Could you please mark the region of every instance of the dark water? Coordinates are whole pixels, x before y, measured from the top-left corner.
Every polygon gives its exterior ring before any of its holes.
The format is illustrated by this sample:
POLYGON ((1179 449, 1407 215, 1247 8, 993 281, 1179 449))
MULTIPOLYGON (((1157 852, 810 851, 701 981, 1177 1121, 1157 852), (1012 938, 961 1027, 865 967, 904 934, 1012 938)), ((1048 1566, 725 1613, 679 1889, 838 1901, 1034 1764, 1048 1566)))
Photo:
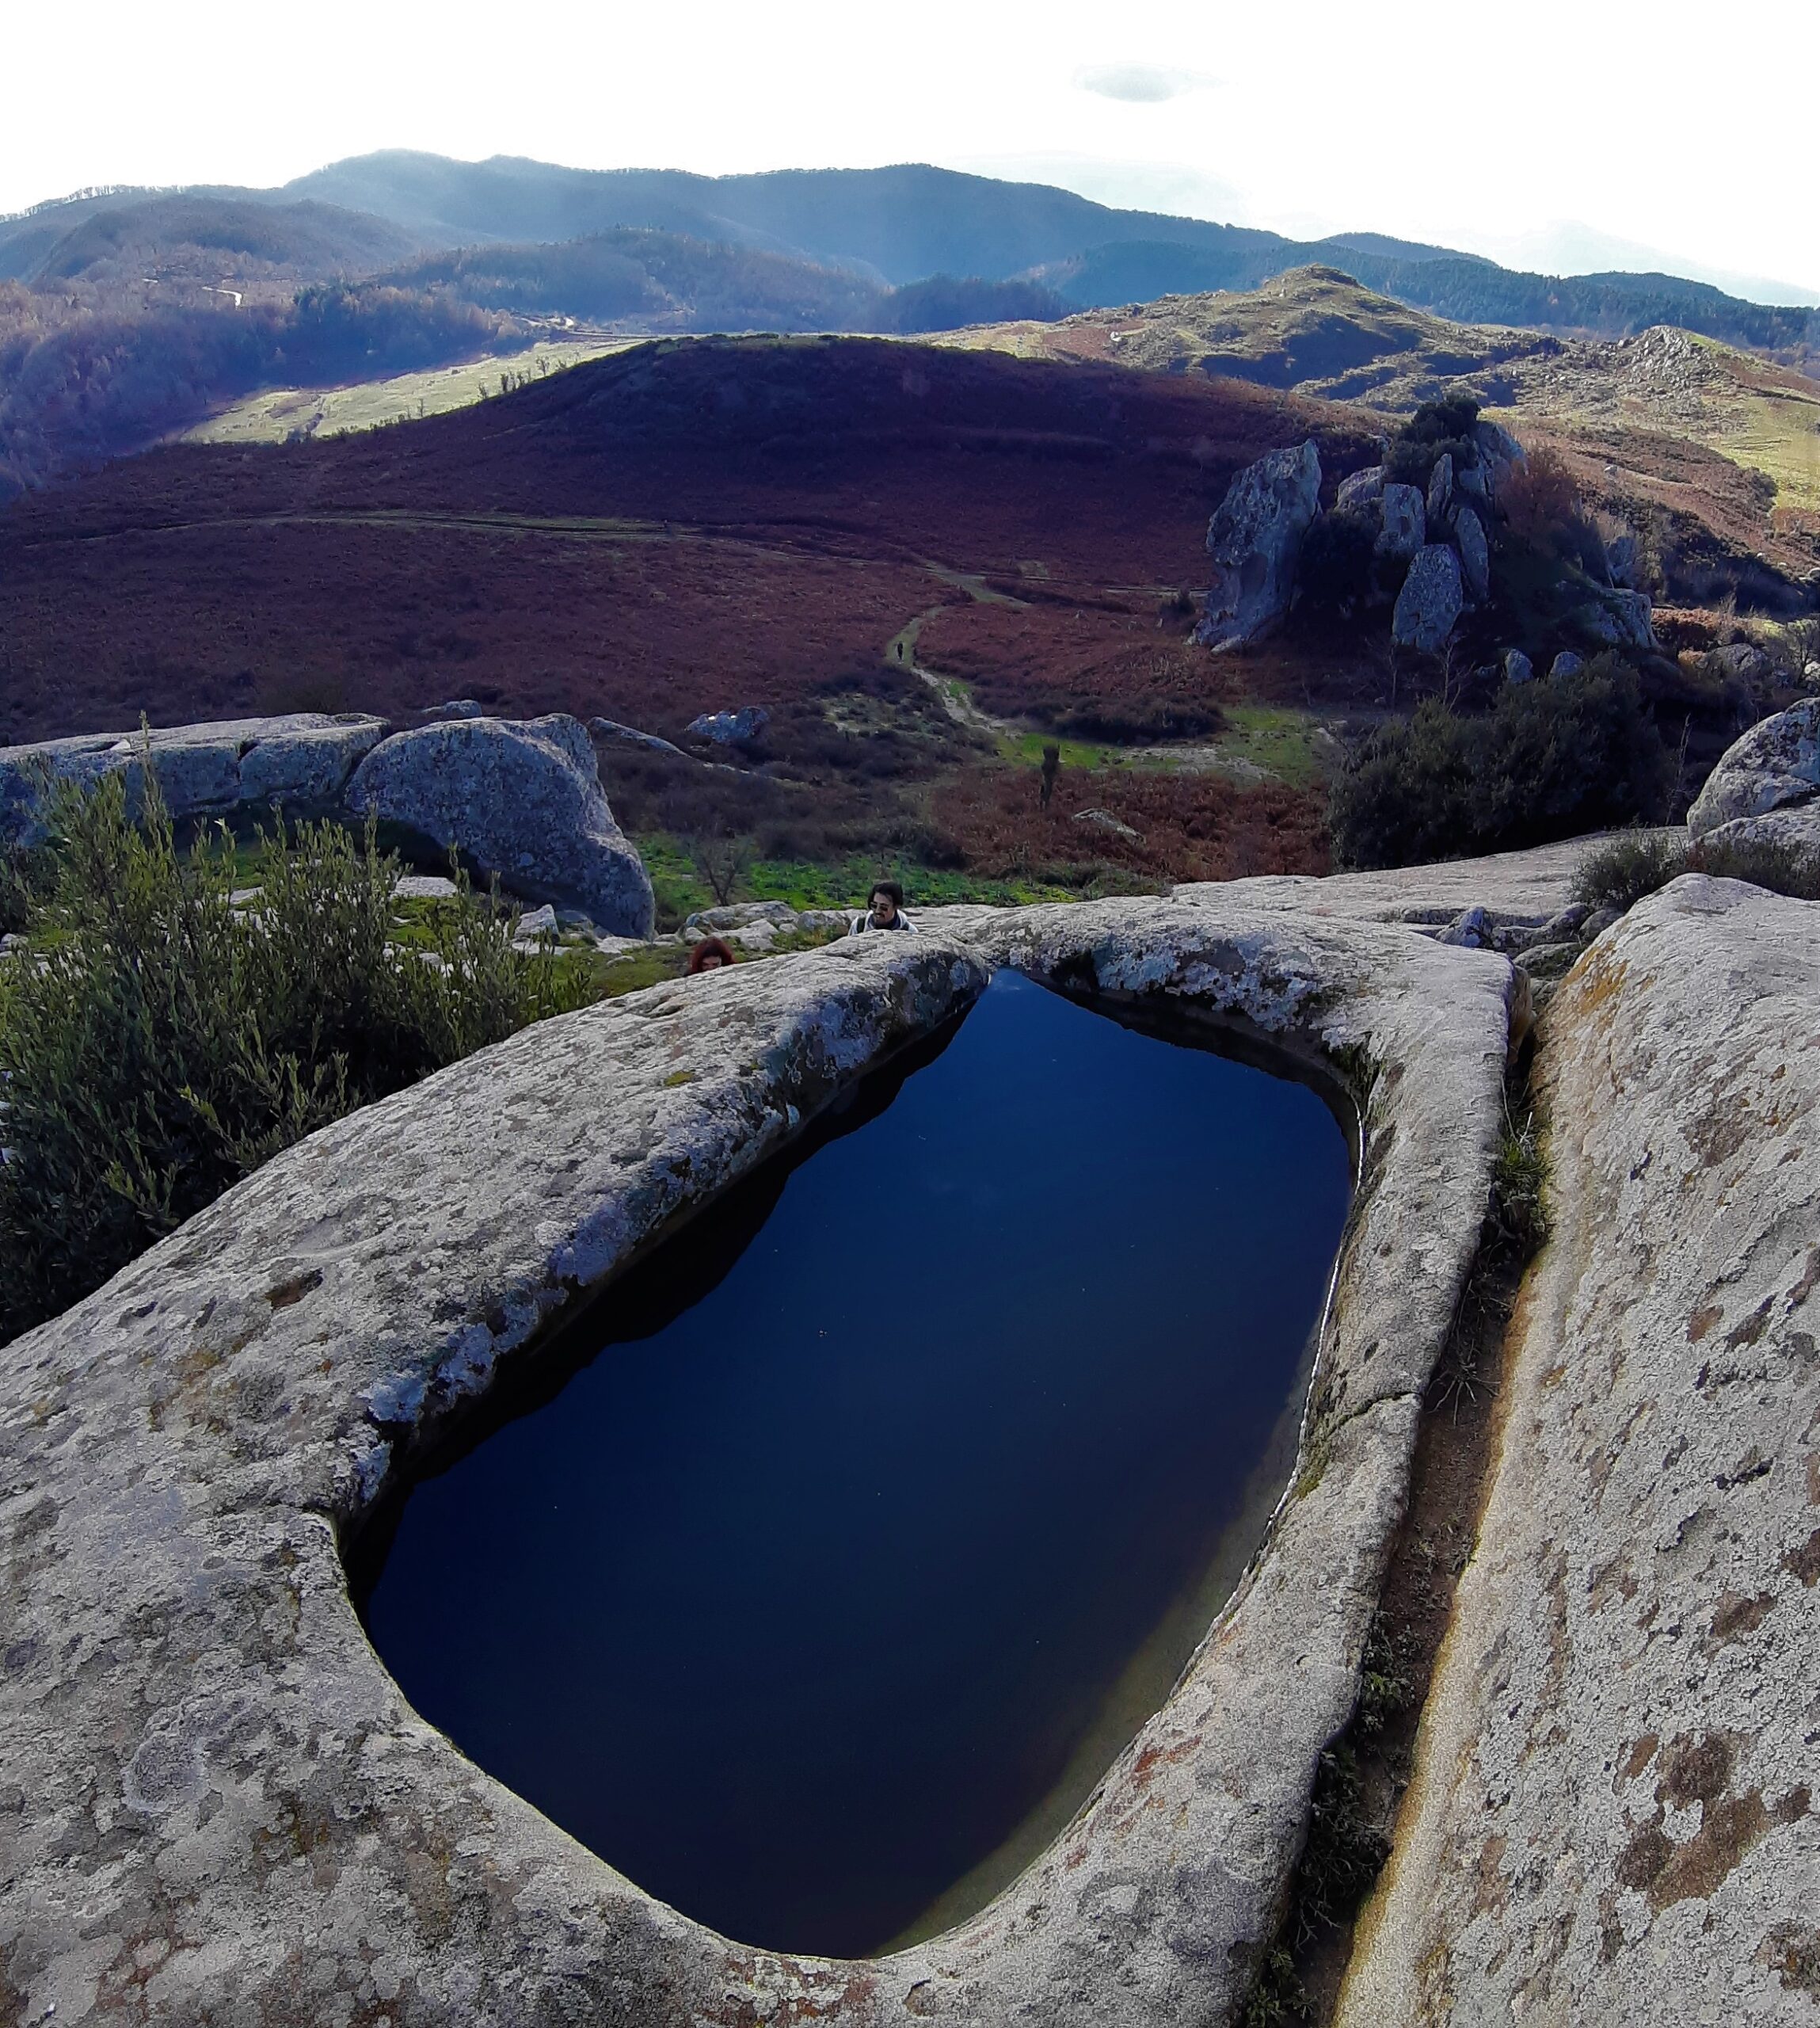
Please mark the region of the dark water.
POLYGON ((1206 1571, 1293 1392, 1349 1202, 1349 1153, 1335 1118, 1307 1087, 1132 1029, 1003 973, 950 1041, 920 1067, 881 1074, 801 1165, 753 1180, 606 1294, 554 1359, 543 1400, 502 1404, 489 1434, 416 1488, 355 1564, 371 1637, 413 1702, 473 1758, 651 1893, 741 1942, 847 1955, 877 1949, 1003 1843, 1053 1789, 1131 1660, 1206 1571))

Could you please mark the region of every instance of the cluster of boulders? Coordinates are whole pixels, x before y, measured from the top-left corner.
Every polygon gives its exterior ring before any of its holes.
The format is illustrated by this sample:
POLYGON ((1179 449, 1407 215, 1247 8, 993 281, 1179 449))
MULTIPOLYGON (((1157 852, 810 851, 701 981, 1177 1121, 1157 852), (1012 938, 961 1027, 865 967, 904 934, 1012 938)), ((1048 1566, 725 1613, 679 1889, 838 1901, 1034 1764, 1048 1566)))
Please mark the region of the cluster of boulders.
POLYGON ((125 775, 130 809, 143 805, 147 759, 173 818, 262 815, 276 804, 291 815, 379 820, 389 837, 438 855, 455 849, 482 879, 495 876, 511 895, 577 913, 612 936, 649 937, 655 914, 652 886, 637 852, 612 818, 588 731, 567 714, 516 721, 450 711, 409 730, 367 714, 306 714, 67 739, 0 749, 0 843, 29 847, 43 839, 58 783, 92 784, 115 772, 125 775))
MULTIPOLYGON (((1430 655, 1444 652, 1464 613, 1491 599, 1493 562, 1488 528, 1502 486, 1525 459, 1521 444, 1500 426, 1481 417, 1459 444, 1437 449, 1421 485, 1392 478, 1385 463, 1352 473, 1339 482, 1331 511, 1369 532, 1375 555, 1390 570, 1403 568, 1390 622, 1394 644, 1430 655)), ((1295 597, 1304 543, 1321 515, 1322 467, 1318 447, 1312 441, 1269 453, 1236 475, 1210 524, 1207 543, 1214 574, 1194 639, 1216 650, 1239 646, 1260 638, 1284 617, 1295 597)), ((1628 573, 1622 553, 1609 570, 1611 585, 1593 586, 1572 623, 1589 645, 1648 650, 1654 645, 1651 600, 1624 581, 1628 573)), ((1506 661, 1506 676, 1521 681, 1534 673, 1529 658, 1513 650, 1506 661)))
POLYGON ((1688 814, 1688 829, 1695 843, 1786 847, 1820 869, 1820 697, 1813 697, 1759 722, 1729 749, 1712 772, 1688 814))

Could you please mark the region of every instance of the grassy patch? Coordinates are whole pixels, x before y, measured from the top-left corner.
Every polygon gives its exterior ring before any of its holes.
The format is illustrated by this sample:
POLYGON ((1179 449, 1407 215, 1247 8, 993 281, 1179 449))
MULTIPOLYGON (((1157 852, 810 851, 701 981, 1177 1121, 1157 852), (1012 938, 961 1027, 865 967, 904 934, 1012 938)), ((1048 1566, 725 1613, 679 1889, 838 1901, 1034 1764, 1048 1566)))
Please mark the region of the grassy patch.
POLYGON ((1251 764, 1292 787, 1310 787, 1323 776, 1319 724, 1311 715, 1291 708, 1259 703, 1247 703, 1226 707, 1228 728, 1217 741, 1220 751, 1251 764))
MULTIPOLYGON (((871 885, 880 879, 895 879, 904 886, 909 908, 965 903, 1011 905, 1076 898, 1071 890, 1038 879, 988 878, 958 870, 931 867, 904 858, 855 853, 838 860, 756 859, 742 870, 735 901, 782 901, 798 911, 827 909, 857 910, 863 908, 871 885)), ((635 841, 657 896, 660 923, 675 925, 695 912, 716 905, 687 849, 668 833, 641 833, 635 841)))

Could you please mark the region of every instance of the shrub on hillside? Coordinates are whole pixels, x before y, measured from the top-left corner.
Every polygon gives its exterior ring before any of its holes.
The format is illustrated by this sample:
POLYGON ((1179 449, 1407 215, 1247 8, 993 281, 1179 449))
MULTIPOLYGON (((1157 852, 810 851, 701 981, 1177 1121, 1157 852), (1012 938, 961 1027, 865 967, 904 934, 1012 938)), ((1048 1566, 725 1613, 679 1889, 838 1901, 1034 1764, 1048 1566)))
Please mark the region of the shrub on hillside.
POLYGON ((1304 615, 1323 619, 1348 620, 1382 593, 1376 547, 1379 523, 1372 515, 1354 511, 1336 511, 1319 517, 1308 530, 1297 566, 1296 597, 1304 615))
POLYGON ((1478 463, 1479 453, 1472 433, 1479 414, 1479 403, 1468 397, 1458 397, 1422 403, 1390 441, 1385 463, 1386 480, 1426 487, 1434 467, 1444 453, 1453 456, 1456 466, 1478 463))
POLYGON ((64 1309, 264 1161, 313 1130, 580 998, 552 957, 518 954, 497 898, 478 906, 463 893, 431 912, 416 948, 400 947, 393 896, 399 863, 330 824, 260 836, 251 903, 234 905, 235 856, 226 834, 181 852, 153 780, 140 825, 130 821, 124 776, 114 775, 86 797, 67 791, 57 804, 54 879, 29 906, 28 951, 0 962, 0 1340, 64 1309))
POLYGON ((1589 851, 1575 870, 1572 891, 1574 900, 1624 911, 1685 872, 1743 881, 1796 899, 1820 900, 1820 869, 1811 856, 1793 845, 1768 839, 1746 842, 1710 838, 1691 844, 1683 835, 1663 836, 1628 835, 1606 841, 1589 851))
POLYGON ((1408 719, 1379 726, 1350 754, 1332 789, 1329 820, 1337 856, 1345 865, 1379 867, 1529 846, 1625 823, 1658 821, 1667 812, 1675 765, 1644 707, 1635 672, 1608 654, 1571 678, 1504 688, 1488 715, 1465 718, 1430 699, 1408 719))
POLYGON ((1633 833, 1614 837, 1590 848, 1576 866, 1571 892, 1574 900, 1594 908, 1609 907, 1622 913, 1686 870, 1688 848, 1685 836, 1633 833))

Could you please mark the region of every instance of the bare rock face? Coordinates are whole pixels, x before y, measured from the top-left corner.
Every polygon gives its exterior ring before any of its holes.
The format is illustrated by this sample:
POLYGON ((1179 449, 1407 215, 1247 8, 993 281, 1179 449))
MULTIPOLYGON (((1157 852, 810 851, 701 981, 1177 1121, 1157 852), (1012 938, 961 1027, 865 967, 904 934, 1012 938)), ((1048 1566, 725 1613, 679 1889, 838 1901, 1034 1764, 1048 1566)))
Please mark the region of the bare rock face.
POLYGON ((1517 440, 1499 425, 1482 417, 1474 425, 1473 438, 1478 448, 1488 490, 1494 497, 1512 473, 1527 464, 1526 455, 1517 440))
POLYGON ((1460 556, 1450 545, 1434 543, 1425 546, 1415 556, 1396 601, 1392 619, 1392 639, 1397 644, 1430 654, 1438 654, 1451 635, 1464 606, 1464 588, 1460 556))
MULTIPOLYGON (((154 729, 149 734, 150 749, 166 804, 175 818, 214 814, 246 804, 262 808, 275 802, 314 812, 336 805, 358 764, 390 730, 386 720, 364 714, 300 714, 154 729)), ((126 774, 130 806, 136 809, 143 794, 145 736, 137 733, 86 735, 0 750, 0 840, 30 845, 42 838, 44 794, 55 782, 93 784, 111 773, 126 774)))
POLYGON ((1647 595, 1632 589, 1602 589, 1596 600, 1577 609, 1574 621, 1587 639, 1612 647, 1646 650, 1655 646, 1652 604, 1647 595))
POLYGON ((615 823, 600 783, 592 743, 578 720, 559 714, 523 722, 482 718, 434 724, 396 735, 370 753, 348 785, 346 800, 352 811, 393 822, 439 847, 456 846, 518 895, 582 909, 602 930, 620 936, 649 936, 655 915, 652 886, 638 855, 615 823))
POLYGON ((1215 567, 1204 617, 1195 630, 1194 640, 1217 648, 1233 647, 1253 640, 1278 621, 1289 607, 1303 540, 1318 511, 1321 469, 1318 450, 1312 440, 1296 448, 1272 452, 1237 475, 1210 524, 1206 544, 1215 567))
POLYGON ((1453 524, 1454 540, 1460 560, 1463 577, 1468 593, 1474 601, 1482 601, 1489 597, 1491 580, 1489 547, 1483 523, 1474 509, 1464 506, 1456 513, 1453 524))
POLYGON ((1807 803, 1820 795, 1820 698, 1807 700, 1754 726, 1724 753, 1688 814, 1688 826, 1696 839, 1737 820, 1762 817, 1768 813, 1807 803))
POLYGON ((1414 557, 1426 541, 1426 516, 1422 490, 1413 486, 1392 482, 1384 487, 1383 495, 1383 524, 1376 545, 1379 554, 1392 557, 1414 557))
POLYGON ((1385 490, 1385 472, 1383 465, 1367 467, 1342 479, 1337 490, 1335 505, 1337 512, 1365 511, 1382 501, 1385 490))
POLYGON ((1539 1077, 1549 1129, 1554 1234, 1531 1274, 1517 1316, 1493 1484, 1429 1699, 1389 1866, 1362 1921, 1338 2018, 1349 2028, 1470 2028, 1512 2020, 1648 2028, 1809 2019, 1820 1952, 1820 1738, 1815 1729, 1816 1588, 1820 1575, 1820 906, 1696 875, 1634 907, 1567 975, 1543 1019, 1539 1077))
POLYGON ((1447 514, 1452 505, 1454 490, 1454 462, 1451 453, 1444 453, 1435 463, 1431 471, 1426 494, 1426 509, 1430 524, 1440 523, 1447 514))

